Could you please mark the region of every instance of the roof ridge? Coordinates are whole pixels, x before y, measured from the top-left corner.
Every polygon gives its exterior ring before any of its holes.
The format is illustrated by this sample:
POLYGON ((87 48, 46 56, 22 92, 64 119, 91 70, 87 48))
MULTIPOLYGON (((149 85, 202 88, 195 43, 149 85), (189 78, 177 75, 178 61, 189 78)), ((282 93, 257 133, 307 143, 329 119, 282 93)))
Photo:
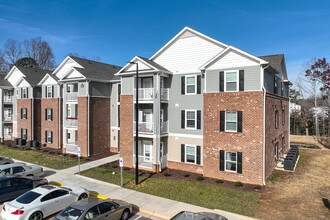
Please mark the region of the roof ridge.
POLYGON ((86 61, 90 61, 96 63, 103 64, 111 66, 121 67, 113 64, 112 64, 101 62, 89 59, 85 58, 78 57, 74 56, 68 56, 70 57, 74 59, 74 58, 81 59, 86 61))

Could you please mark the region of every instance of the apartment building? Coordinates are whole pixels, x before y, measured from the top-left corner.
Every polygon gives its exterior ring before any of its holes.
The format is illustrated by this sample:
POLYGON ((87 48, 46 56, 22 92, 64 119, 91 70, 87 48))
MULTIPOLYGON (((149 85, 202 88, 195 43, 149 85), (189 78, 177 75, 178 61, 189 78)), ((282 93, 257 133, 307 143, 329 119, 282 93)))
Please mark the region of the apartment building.
POLYGON ((258 57, 234 47, 220 42, 190 28, 186 27, 152 56, 148 59, 136 56, 116 74, 121 80, 119 109, 120 123, 116 129, 120 131, 119 143, 120 147, 120 154, 124 159, 124 166, 135 167, 135 154, 138 154, 140 168, 158 171, 169 168, 198 173, 208 177, 237 181, 254 184, 265 184, 265 180, 270 174, 289 143, 289 110, 288 88, 289 82, 287 77, 284 54, 258 57), (138 108, 139 116, 137 123, 134 116, 135 102, 136 62, 139 70, 138 89, 139 104, 138 108), (138 122, 139 141, 138 152, 134 152, 135 126, 138 122))

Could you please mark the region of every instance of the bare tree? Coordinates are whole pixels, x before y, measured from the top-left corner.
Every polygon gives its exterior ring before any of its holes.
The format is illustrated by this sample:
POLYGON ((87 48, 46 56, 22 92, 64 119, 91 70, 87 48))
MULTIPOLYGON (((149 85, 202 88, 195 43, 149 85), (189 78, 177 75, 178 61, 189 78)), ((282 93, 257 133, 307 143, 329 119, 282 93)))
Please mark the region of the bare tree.
POLYGON ((9 64, 13 64, 20 58, 21 58, 22 53, 21 44, 19 41, 12 39, 8 39, 5 44, 4 49, 5 47, 5 54, 9 61, 10 61, 9 64))
POLYGON ((44 69, 53 69, 55 66, 55 60, 54 55, 51 48, 47 42, 43 41, 41 37, 37 37, 29 40, 25 40, 24 43, 25 50, 26 56, 32 58, 38 62, 39 68, 44 69))
POLYGON ((4 52, 0 49, 0 74, 4 73, 8 71, 8 66, 5 60, 5 56, 4 52))

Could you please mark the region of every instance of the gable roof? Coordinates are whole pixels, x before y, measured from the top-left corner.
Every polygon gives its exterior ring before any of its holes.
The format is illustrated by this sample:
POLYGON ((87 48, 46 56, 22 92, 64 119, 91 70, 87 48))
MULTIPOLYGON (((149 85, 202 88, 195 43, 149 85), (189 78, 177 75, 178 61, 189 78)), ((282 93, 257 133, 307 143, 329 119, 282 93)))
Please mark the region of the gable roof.
POLYGON ((281 65, 284 58, 284 54, 277 54, 275 55, 259 56, 259 58, 260 58, 267 61, 270 65, 278 71, 281 69, 281 65))
POLYGON ((49 76, 50 77, 56 81, 57 83, 59 79, 56 75, 55 75, 47 73, 40 81, 38 84, 38 85, 42 85, 46 80, 49 76))
POLYGON ((193 29, 186 26, 167 43, 161 48, 153 55, 150 58, 150 60, 152 60, 156 58, 158 56, 165 50, 170 46, 181 36, 186 32, 189 32, 204 39, 208 40, 214 43, 223 47, 227 47, 228 45, 216 40, 201 33, 193 29))
POLYGON ((16 66, 25 76, 24 79, 32 86, 36 86, 47 73, 51 73, 53 71, 47 70, 45 70, 37 68, 24 67, 16 66))
POLYGON ((150 65, 154 67, 158 70, 167 72, 171 72, 154 61, 148 59, 144 57, 138 56, 136 56, 140 58, 150 65))
POLYGON ((12 87, 12 86, 9 82, 9 81, 5 79, 6 75, 2 74, 0 74, 0 86, 7 86, 12 87))

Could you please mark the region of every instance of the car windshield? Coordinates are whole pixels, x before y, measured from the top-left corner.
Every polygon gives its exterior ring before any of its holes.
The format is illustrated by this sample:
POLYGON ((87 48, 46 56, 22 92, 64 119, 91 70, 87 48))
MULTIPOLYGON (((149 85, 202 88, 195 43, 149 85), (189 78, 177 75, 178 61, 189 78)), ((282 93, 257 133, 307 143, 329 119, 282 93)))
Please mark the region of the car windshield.
POLYGON ((23 204, 28 204, 32 202, 40 196, 41 194, 31 191, 30 191, 17 198, 16 201, 23 204))
POLYGON ((6 168, 8 169, 0 170, 0 176, 5 176, 10 174, 10 168, 6 168))
POLYGON ((84 211, 83 211, 75 208, 68 206, 70 207, 68 207, 58 214, 55 218, 55 219, 62 220, 76 220, 81 216, 84 211))

